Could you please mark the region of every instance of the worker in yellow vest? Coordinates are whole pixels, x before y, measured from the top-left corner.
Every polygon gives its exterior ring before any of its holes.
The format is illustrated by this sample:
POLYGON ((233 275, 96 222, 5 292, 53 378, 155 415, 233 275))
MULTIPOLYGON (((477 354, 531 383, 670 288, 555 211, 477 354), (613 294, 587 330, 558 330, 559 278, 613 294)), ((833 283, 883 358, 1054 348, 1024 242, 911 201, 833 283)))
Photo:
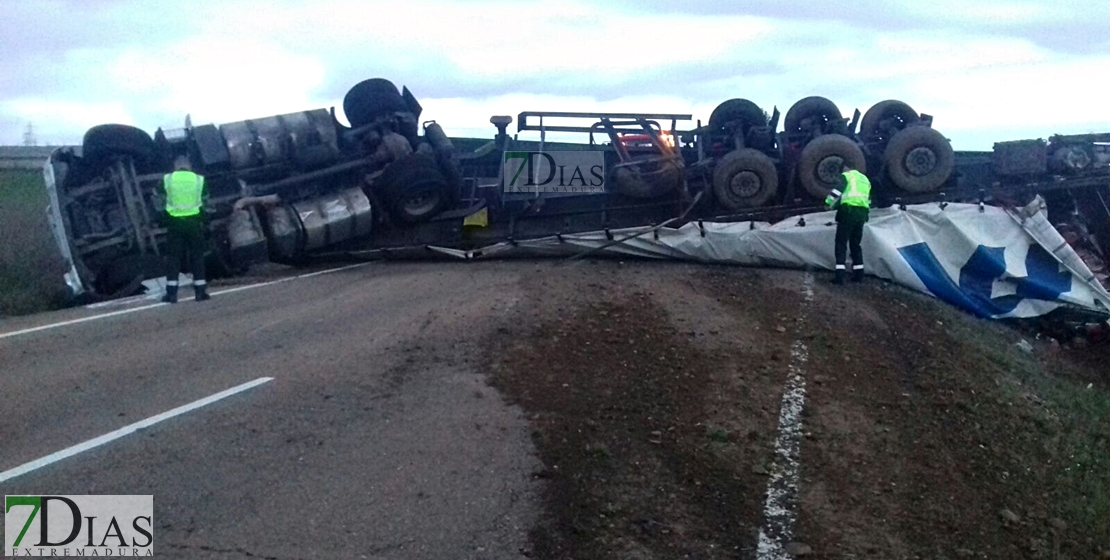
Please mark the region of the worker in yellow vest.
POLYGON ((166 251, 169 261, 166 279, 166 292, 162 302, 176 303, 178 295, 178 281, 185 258, 189 259, 189 267, 192 274, 196 301, 209 300, 205 270, 205 218, 203 214, 204 190, 204 177, 192 172, 190 160, 185 156, 179 156, 174 163, 174 172, 164 175, 164 183, 167 236, 166 251))
POLYGON ((856 283, 864 279, 864 265, 861 245, 864 226, 869 218, 870 196, 871 187, 869 179, 846 160, 842 164, 842 190, 834 190, 826 199, 826 205, 837 209, 836 218, 837 225, 834 250, 836 267, 834 283, 843 284, 847 275, 847 254, 850 246, 852 265, 852 278, 856 283))

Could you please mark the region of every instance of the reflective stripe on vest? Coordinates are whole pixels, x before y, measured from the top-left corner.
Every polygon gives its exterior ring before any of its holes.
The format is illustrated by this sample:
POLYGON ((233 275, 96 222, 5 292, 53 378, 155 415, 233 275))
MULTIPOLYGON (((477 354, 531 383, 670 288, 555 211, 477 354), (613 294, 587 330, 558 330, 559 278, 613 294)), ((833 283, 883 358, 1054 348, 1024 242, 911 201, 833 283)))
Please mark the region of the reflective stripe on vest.
POLYGON ((867 208, 870 206, 870 194, 871 186, 867 176, 856 170, 850 170, 842 174, 845 176, 847 184, 845 191, 840 199, 840 204, 848 206, 855 206, 867 208))
POLYGON ((166 210, 169 215, 175 217, 185 217, 198 215, 201 211, 204 182, 204 178, 189 171, 177 171, 164 176, 164 184, 166 195, 166 210))

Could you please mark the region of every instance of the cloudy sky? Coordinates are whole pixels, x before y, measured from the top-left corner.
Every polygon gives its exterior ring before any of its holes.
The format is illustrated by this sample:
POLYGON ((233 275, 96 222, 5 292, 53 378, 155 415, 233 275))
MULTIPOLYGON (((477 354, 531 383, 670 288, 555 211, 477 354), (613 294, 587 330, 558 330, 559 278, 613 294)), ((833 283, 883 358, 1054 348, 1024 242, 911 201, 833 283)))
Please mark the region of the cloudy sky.
POLYGON ((362 79, 381 76, 411 88, 425 107, 424 119, 436 119, 454 135, 490 136, 489 116, 529 110, 594 110, 690 113, 704 121, 719 102, 735 97, 747 97, 769 111, 776 105, 783 111, 808 94, 830 97, 846 115, 885 99, 897 98, 928 114, 958 149, 989 149, 993 141, 1110 130, 1110 1, 934 0, 858 0, 849 8, 824 0, 632 0, 605 2, 303 0, 0 0, 0 144, 19 144, 30 122, 40 144, 78 143, 87 127, 108 122, 131 124, 152 132, 159 127, 180 127, 187 112, 195 123, 220 123, 320 107, 340 106, 348 88, 362 79))

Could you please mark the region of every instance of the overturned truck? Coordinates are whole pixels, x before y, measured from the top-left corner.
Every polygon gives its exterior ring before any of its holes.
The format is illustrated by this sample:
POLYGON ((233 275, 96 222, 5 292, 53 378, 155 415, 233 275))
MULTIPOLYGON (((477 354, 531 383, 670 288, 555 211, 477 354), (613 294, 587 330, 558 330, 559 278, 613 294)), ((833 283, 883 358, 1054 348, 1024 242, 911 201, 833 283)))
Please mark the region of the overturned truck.
POLYGON ((430 247, 471 248, 494 242, 652 224, 680 225, 695 220, 770 220, 814 210, 837 183, 842 162, 848 160, 872 177, 877 205, 956 200, 1017 205, 1040 193, 1061 218, 1082 215, 1096 244, 1110 246, 1110 133, 999 143, 992 152, 955 152, 928 116, 897 100, 883 101, 847 119, 829 99, 812 96, 798 101, 782 116, 776 108, 769 114, 748 99, 721 102, 705 124, 681 114, 526 112, 516 115, 517 135, 510 135, 511 116, 493 116, 491 139, 449 138, 435 121, 420 122, 422 108, 412 92, 377 77, 355 85, 342 100, 348 127, 338 120, 334 110, 319 109, 218 125, 200 125, 149 133, 126 125, 101 125, 88 130, 81 147, 56 150, 45 167, 51 226, 69 269, 64 278, 73 296, 108 299, 139 290, 142 280, 163 274, 165 243, 161 181, 175 157, 185 155, 206 179, 210 271, 231 276, 261 262, 299 263, 357 255, 366 257, 430 247), (588 152, 597 165, 584 173, 555 173, 550 153, 588 152))

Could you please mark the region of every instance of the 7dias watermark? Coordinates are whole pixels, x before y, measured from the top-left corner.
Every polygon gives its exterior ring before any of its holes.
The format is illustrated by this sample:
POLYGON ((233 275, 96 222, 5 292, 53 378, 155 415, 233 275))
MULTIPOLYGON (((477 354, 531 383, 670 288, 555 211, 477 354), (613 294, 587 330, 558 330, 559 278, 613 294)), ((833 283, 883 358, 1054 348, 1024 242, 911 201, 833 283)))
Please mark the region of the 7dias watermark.
POLYGON ((153 495, 100 495, 96 496, 4 496, 4 556, 137 557, 153 556, 153 495))
POLYGON ((510 151, 504 153, 503 178, 505 193, 605 193, 605 166, 604 153, 600 151, 558 151, 544 152, 510 151))

